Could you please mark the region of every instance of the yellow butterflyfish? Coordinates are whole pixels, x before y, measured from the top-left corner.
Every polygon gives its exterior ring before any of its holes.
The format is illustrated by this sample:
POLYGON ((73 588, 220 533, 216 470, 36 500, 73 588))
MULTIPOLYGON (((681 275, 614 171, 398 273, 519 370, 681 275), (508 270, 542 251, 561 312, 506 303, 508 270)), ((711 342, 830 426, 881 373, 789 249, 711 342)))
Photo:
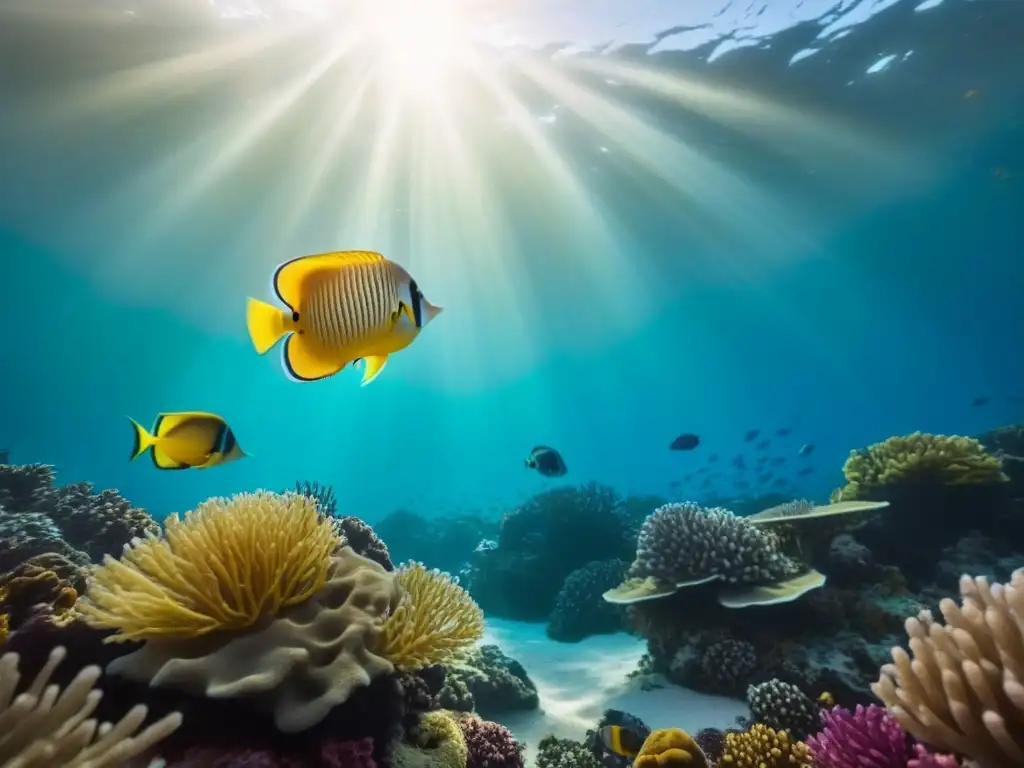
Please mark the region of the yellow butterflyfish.
POLYGON ((149 449, 154 465, 160 470, 203 469, 234 461, 247 456, 240 447, 234 433, 222 417, 210 413, 193 411, 159 414, 150 432, 130 418, 134 431, 134 444, 130 460, 134 460, 149 449))
POLYGON ((391 354, 407 347, 442 309, 426 300, 416 282, 404 268, 378 253, 366 251, 342 251, 296 258, 279 266, 273 275, 272 288, 285 309, 250 297, 247 312, 248 331, 258 354, 265 354, 283 338, 282 365, 289 378, 304 382, 315 381, 334 375, 350 363, 363 359, 365 366, 361 384, 366 386, 382 372, 391 354))

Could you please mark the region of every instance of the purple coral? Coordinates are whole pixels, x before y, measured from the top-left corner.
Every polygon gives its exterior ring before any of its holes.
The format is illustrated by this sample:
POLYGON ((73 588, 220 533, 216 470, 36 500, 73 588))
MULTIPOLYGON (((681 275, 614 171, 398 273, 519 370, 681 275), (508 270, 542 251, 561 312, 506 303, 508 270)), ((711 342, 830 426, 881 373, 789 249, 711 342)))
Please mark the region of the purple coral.
POLYGON ((875 705, 864 707, 859 704, 854 712, 838 706, 821 714, 824 726, 821 732, 806 741, 819 768, 905 768, 913 754, 910 738, 896 720, 891 717, 885 708, 875 705))
POLYGON ((467 715, 459 718, 459 724, 466 742, 468 753, 467 768, 523 768, 524 764, 522 748, 508 729, 499 724, 481 719, 474 715, 467 715))
POLYGON ((922 744, 914 744, 914 756, 907 762, 907 768, 960 768, 962 764, 959 758, 952 755, 944 754, 931 754, 922 744))
POLYGON ((319 764, 323 768, 376 768, 376 764, 373 758, 373 741, 370 737, 355 741, 330 741, 321 748, 319 764))

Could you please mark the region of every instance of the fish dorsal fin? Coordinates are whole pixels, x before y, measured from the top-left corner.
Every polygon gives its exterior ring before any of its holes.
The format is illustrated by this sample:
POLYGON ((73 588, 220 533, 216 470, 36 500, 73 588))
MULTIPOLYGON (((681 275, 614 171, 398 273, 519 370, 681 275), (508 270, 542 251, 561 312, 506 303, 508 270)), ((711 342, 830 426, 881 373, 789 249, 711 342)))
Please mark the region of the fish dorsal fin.
POLYGON ((373 264, 386 261, 385 257, 378 253, 369 251, 339 251, 299 257, 283 263, 275 270, 272 281, 273 289, 279 299, 293 311, 297 310, 304 294, 304 284, 318 273, 361 264, 373 264))
POLYGON ((164 436, 187 422, 200 421, 213 421, 221 425, 225 424, 224 420, 215 414, 195 411, 197 412, 162 413, 156 417, 152 433, 156 437, 164 436))

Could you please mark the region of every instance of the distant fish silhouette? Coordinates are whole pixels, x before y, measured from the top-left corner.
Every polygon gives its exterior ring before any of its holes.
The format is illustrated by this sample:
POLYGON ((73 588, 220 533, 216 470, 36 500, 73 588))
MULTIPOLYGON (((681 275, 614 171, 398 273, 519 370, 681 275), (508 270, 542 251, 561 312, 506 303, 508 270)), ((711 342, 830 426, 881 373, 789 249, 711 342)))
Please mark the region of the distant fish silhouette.
POLYGON ((680 481, 671 481, 669 484, 669 488, 677 488, 681 485, 680 481))
POLYGON ((759 484, 764 484, 771 480, 773 476, 773 472, 765 472, 758 476, 757 480, 759 484))
POLYGON ((779 437, 784 437, 788 436, 792 432, 791 428, 787 427, 783 427, 775 430, 775 435, 779 437))
POLYGON ((732 460, 732 466, 737 469, 742 470, 747 469, 745 459, 743 455, 736 455, 732 460))
POLYGON ((772 486, 782 488, 780 487, 784 487, 789 484, 787 479, 783 477, 778 477, 773 481, 772 486))
POLYGON ((684 433, 675 438, 669 446, 670 450, 675 451, 689 451, 695 449, 700 443, 700 439, 698 435, 691 433, 684 433))
POLYGON ((815 444, 811 443, 808 443, 801 446, 797 453, 801 456, 808 456, 813 452, 815 448, 815 444))
POLYGON ((746 432, 744 438, 744 442, 751 442, 757 438, 760 433, 760 429, 751 429, 746 432))
POLYGON ((568 472, 564 461, 558 451, 546 446, 537 446, 532 451, 524 463, 527 468, 535 470, 544 477, 562 477, 568 472))
POLYGON ((811 474, 815 472, 815 468, 811 466, 807 466, 800 469, 798 475, 802 476, 806 476, 811 474))
POLYGON ((767 449, 770 445, 771 441, 767 438, 766 438, 757 443, 756 448, 758 450, 763 450, 767 449))
POLYGON ((973 399, 971 405, 974 407, 978 407, 986 405, 990 403, 990 396, 980 396, 973 399))
POLYGON ((717 462, 719 458, 717 454, 712 454, 708 456, 707 460, 710 464, 711 463, 717 462))
POLYGON ((786 457, 782 456, 777 456, 770 459, 769 464, 772 466, 780 466, 787 461, 786 457))

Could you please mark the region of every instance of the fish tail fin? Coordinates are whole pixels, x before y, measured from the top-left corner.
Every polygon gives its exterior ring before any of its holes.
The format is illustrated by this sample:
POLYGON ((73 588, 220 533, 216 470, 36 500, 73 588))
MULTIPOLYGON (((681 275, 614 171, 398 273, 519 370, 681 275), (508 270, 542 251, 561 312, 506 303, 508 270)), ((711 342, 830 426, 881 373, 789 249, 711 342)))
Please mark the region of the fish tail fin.
POLYGON ((270 350, 286 333, 283 312, 278 308, 265 302, 250 298, 248 302, 246 319, 249 334, 256 351, 261 355, 270 350))
POLYGON ((146 451, 156 444, 157 439, 138 423, 129 417, 129 420, 132 425, 134 432, 134 443, 131 456, 129 460, 133 461, 146 451))

